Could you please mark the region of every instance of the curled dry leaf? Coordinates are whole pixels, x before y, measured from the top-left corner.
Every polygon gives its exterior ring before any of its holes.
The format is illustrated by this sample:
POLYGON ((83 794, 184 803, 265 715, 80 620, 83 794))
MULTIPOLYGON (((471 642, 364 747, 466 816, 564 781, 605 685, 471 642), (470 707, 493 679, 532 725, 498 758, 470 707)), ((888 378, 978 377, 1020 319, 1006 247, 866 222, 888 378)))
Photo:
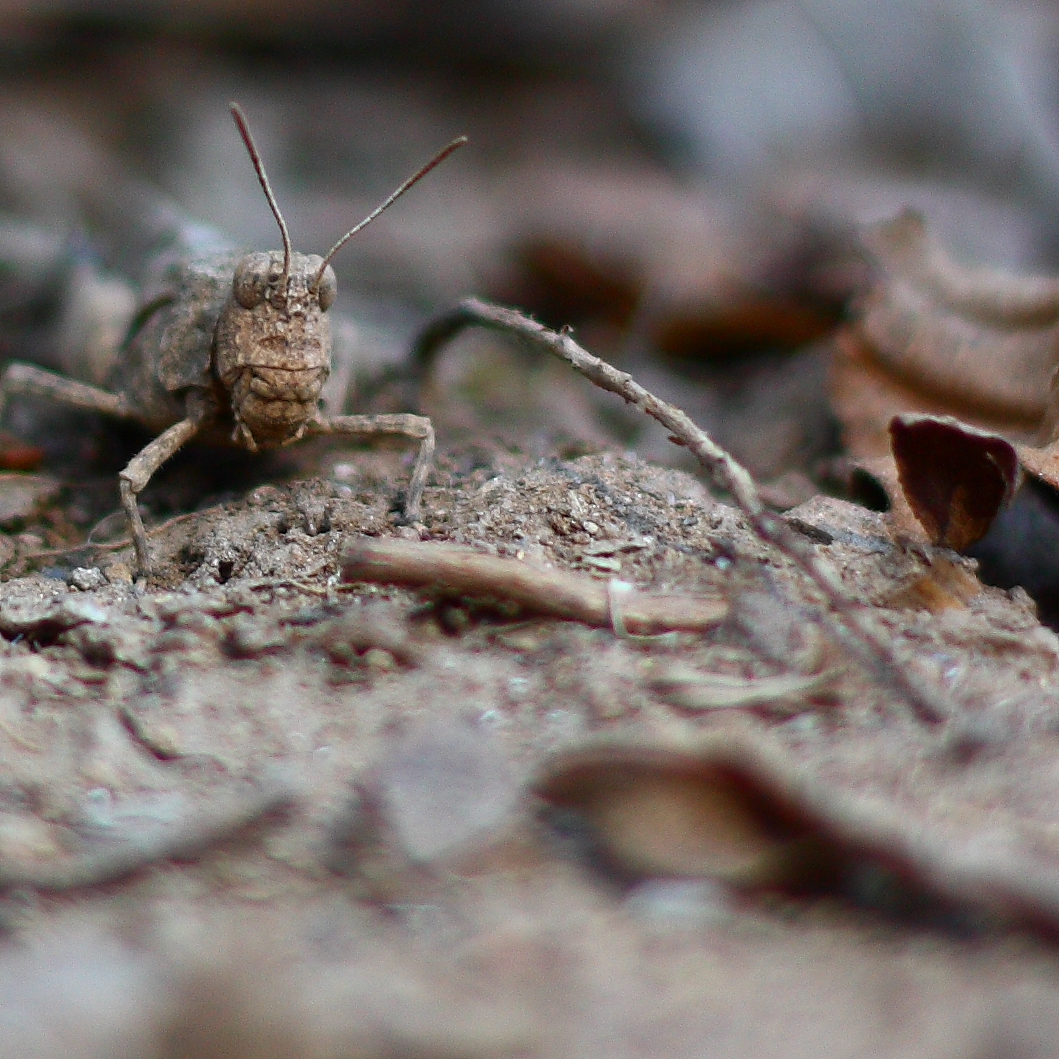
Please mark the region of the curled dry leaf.
POLYGON ((1000 509, 1011 501, 1021 478, 1018 457, 1014 447, 1000 436, 975 429, 950 417, 894 416, 890 424, 891 447, 903 492, 914 514, 926 531, 932 543, 962 551, 983 537, 1000 509))
POLYGON ((865 241, 884 271, 884 280, 873 288, 861 307, 858 331, 871 347, 874 358, 894 376, 960 411, 1034 429, 1046 412, 1050 385, 1059 346, 1059 281, 1013 277, 996 271, 965 268, 952 260, 928 234, 923 216, 908 209, 892 220, 866 232, 865 241))
POLYGON ((865 241, 880 266, 881 276, 862 301, 856 325, 839 339, 832 377, 832 401, 844 427, 847 449, 883 484, 895 505, 898 522, 909 508, 932 542, 962 550, 981 538, 1018 486, 1018 466, 1059 489, 1059 399, 1052 382, 1059 359, 1059 279, 1014 277, 996 271, 967 268, 954 262, 929 235, 922 215, 908 209, 892 220, 866 232, 865 241))

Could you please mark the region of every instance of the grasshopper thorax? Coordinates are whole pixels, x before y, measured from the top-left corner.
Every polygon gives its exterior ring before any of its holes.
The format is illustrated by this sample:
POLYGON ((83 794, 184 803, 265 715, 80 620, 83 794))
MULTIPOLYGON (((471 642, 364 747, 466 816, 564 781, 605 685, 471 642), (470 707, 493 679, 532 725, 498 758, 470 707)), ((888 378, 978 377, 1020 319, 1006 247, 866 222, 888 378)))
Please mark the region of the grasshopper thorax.
POLYGON ((273 251, 248 254, 236 265, 231 292, 218 321, 214 357, 215 376, 230 396, 234 428, 233 439, 253 450, 285 444, 301 437, 315 416, 320 393, 331 371, 331 333, 327 312, 334 300, 337 282, 329 265, 319 274, 324 259, 317 255, 306 255, 273 251))

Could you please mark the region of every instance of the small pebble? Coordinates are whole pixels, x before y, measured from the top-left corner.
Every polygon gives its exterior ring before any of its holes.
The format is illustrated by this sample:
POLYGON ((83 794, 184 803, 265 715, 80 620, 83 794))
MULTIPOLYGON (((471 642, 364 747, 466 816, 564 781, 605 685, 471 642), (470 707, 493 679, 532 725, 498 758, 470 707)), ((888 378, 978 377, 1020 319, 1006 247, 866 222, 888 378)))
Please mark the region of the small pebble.
POLYGON ((531 692, 532 686, 531 682, 528 678, 516 676, 508 679, 508 691, 511 698, 517 701, 521 701, 527 698, 531 692))
POLYGON ((722 885, 707 879, 662 879, 643 881, 631 891, 625 902, 626 909, 640 920, 671 929, 680 928, 700 928, 725 924, 734 917, 730 892, 722 885))
POLYGON ((622 566, 621 561, 615 558, 599 556, 585 556, 582 560, 583 564, 592 568, 606 572, 616 573, 621 571, 622 566))
POLYGON ((800 736, 810 736, 818 733, 822 726, 820 718, 816 714, 810 713, 803 713, 793 718, 782 726, 784 730, 800 736))
POLYGON ((69 576, 68 583, 74 588, 81 591, 87 591, 103 587, 107 583, 107 579, 98 567, 81 567, 73 570, 69 576))
POLYGON ((471 617, 464 608, 453 605, 443 605, 438 612, 438 623, 444 631, 451 636, 458 636, 464 633, 471 627, 471 617))
POLYGON ((364 663, 370 669, 382 672, 391 672, 397 669, 397 663, 392 653, 380 648, 374 647, 367 650, 363 656, 364 663))
POLYGON ((340 462, 333 465, 331 472, 331 476, 335 481, 340 482, 347 483, 356 481, 359 473, 357 466, 355 464, 347 462, 340 462))
POLYGON ((509 649, 520 651, 534 651, 540 648, 544 638, 540 628, 520 627, 515 627, 510 629, 502 629, 493 635, 494 642, 509 649))
POLYGON ((133 578, 132 571, 128 565, 122 562, 117 562, 112 564, 105 569, 104 574, 108 582, 112 584, 131 583, 133 578))

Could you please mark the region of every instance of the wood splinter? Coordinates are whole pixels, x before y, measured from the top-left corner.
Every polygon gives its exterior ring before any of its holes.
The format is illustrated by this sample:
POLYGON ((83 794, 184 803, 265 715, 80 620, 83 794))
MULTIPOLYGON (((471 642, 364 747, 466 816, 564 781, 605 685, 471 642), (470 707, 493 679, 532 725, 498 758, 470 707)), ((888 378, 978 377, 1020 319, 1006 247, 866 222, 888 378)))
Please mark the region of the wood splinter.
MULTIPOLYGON (((363 537, 346 550, 342 570, 345 581, 368 581, 414 586, 429 586, 461 596, 490 597, 513 601, 529 612, 600 627, 613 626, 613 614, 606 584, 590 576, 546 567, 516 559, 487 556, 456 545, 363 537)), ((716 626, 726 617, 729 607, 724 599, 713 597, 650 594, 634 592, 623 595, 621 620, 631 633, 642 635, 671 631, 701 632, 716 626)))

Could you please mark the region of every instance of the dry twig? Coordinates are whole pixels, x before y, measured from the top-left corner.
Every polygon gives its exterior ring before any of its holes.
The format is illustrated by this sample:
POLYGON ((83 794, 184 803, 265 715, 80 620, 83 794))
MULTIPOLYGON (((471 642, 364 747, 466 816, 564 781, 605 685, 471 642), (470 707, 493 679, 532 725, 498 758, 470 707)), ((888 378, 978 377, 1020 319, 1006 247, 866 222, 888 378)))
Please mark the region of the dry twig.
POLYGON ((687 710, 741 709, 765 706, 790 712, 813 697, 831 692, 843 674, 840 668, 830 668, 818 673, 749 678, 723 673, 698 670, 677 663, 659 668, 649 679, 650 687, 666 702, 687 710))
POLYGON ((891 635, 858 603, 849 597, 838 573, 778 517, 766 509, 750 473, 718 445, 683 412, 647 391, 626 372, 620 371, 581 348, 566 331, 555 332, 513 310, 469 298, 433 324, 421 337, 416 352, 421 363, 427 363, 434 350, 468 326, 481 326, 517 336, 566 362, 602 389, 616 394, 662 424, 676 444, 685 446, 701 461, 717 486, 731 495, 754 531, 763 540, 778 549, 806 573, 840 619, 828 622, 836 634, 884 678, 910 704, 919 720, 932 724, 944 721, 953 711, 941 692, 926 680, 916 676, 901 658, 891 635))
MULTIPOLYGON (((510 600, 535 613, 602 627, 612 625, 612 612, 606 585, 587 575, 549 568, 520 560, 483 555, 466 548, 446 544, 362 538, 345 553, 342 576, 348 581, 378 581, 416 586, 429 585, 463 596, 489 596, 510 600)), ((718 598, 634 593, 623 599, 622 616, 625 625, 642 634, 669 630, 702 631, 718 624, 728 613, 728 603, 718 598)))
POLYGON ((235 796, 215 807, 197 811, 194 818, 181 825, 163 828, 144 837, 133 839, 116 846, 35 868, 0 867, 0 891, 25 890, 55 893, 103 885, 123 880, 149 866, 169 861, 189 861, 197 859, 216 846, 234 838, 266 817, 286 811, 294 805, 294 794, 287 786, 272 785, 244 795, 235 796))

